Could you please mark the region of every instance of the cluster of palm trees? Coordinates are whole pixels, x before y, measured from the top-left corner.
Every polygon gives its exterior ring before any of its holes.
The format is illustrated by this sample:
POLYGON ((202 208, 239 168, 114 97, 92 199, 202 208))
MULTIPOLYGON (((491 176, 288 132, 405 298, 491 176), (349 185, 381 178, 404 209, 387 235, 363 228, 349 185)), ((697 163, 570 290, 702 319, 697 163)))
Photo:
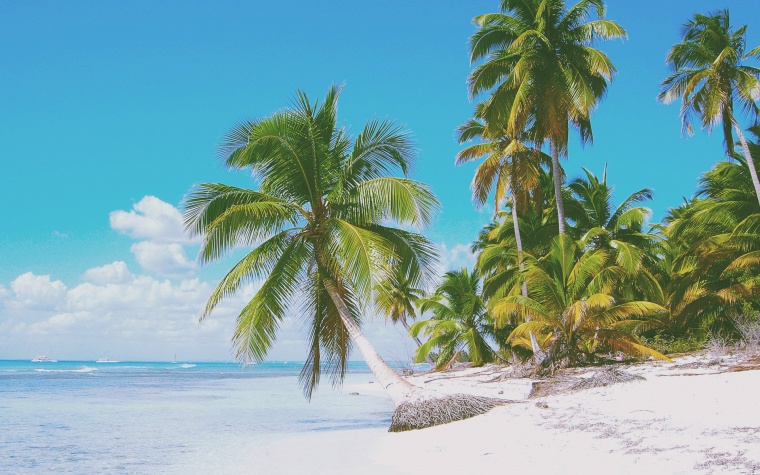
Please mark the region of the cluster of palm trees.
MULTIPOLYGON (((471 94, 487 96, 457 132, 461 143, 476 141, 458 153, 457 164, 482 159, 472 182, 474 204, 481 207, 492 196, 497 214, 472 246, 479 255, 476 270, 448 273, 436 296, 459 279, 468 281, 467 293, 448 294, 446 312, 439 301, 433 309, 434 317, 411 326, 414 335, 423 330, 432 338, 417 351, 418 360, 437 349, 439 368, 451 363, 453 357, 468 358, 475 364, 532 353, 541 365, 578 364, 613 357, 647 356, 666 358, 661 352, 647 346, 646 341, 702 341, 715 331, 734 336, 737 319, 757 318, 760 259, 760 190, 752 154, 759 156, 760 146, 747 140, 736 115, 742 110, 754 122, 760 113, 760 69, 745 64, 748 59, 760 57, 760 46, 746 53, 745 26, 733 31, 727 10, 693 17, 683 28, 683 42, 673 46, 667 57, 673 73, 663 81, 660 100, 667 103, 681 98, 684 131, 692 133, 692 121, 698 119, 705 129, 721 123, 728 157, 736 161, 721 162, 703 176, 699 193, 693 200, 670 212, 662 224, 648 226, 649 210, 640 206, 653 197, 650 189, 639 190, 615 207, 605 171, 600 179, 584 168, 585 176, 566 185, 558 157, 567 153, 568 129, 577 129, 581 142, 592 141, 591 114, 603 96, 615 69, 607 57, 592 45, 597 41, 626 36, 622 26, 605 18, 602 0, 583 0, 568 9, 562 0, 503 1, 499 12, 476 17, 477 31, 471 39, 472 60, 478 63, 469 78, 471 94), (459 300, 479 302, 472 312, 463 314, 459 300), (735 154, 733 132, 737 134, 743 154, 735 154), (485 340, 496 344, 496 349, 482 345, 485 340), (550 156, 541 151, 548 141, 550 156)), ((760 129, 756 124, 748 130, 757 137, 760 129)))
MULTIPOLYGON (((613 357, 667 357, 646 343, 656 335, 699 339, 712 329, 730 330, 738 317, 757 315, 760 259, 760 186, 752 153, 760 157, 760 144, 748 141, 739 122, 743 114, 757 121, 760 70, 744 63, 760 57, 760 47, 745 52, 745 27, 732 30, 727 11, 697 16, 684 26, 683 40, 667 54, 674 73, 662 82, 662 102, 681 99, 684 130, 690 132, 695 117, 708 129, 721 123, 729 158, 704 175, 697 197, 670 212, 662 224, 648 225, 649 211, 643 206, 653 195, 644 188, 615 206, 605 170, 600 179, 590 171, 567 183, 559 159, 567 156, 571 131, 577 131, 582 144, 593 141, 591 118, 615 74, 615 67, 596 43, 626 36, 624 28, 605 17, 604 0, 581 0, 569 8, 563 0, 501 0, 499 12, 477 16, 470 44, 474 68, 468 79, 470 94, 481 101, 457 132, 464 149, 456 157, 457 164, 482 159, 472 183, 474 203, 482 207, 492 196, 496 213, 471 246, 478 253, 477 268, 449 271, 435 286, 436 248, 421 234, 440 205, 428 187, 407 177, 416 154, 407 132, 388 121, 370 121, 355 138, 337 123, 338 86, 331 88, 321 104, 300 92, 294 105, 268 117, 240 124, 225 137, 220 151, 228 168, 252 171, 257 190, 214 184, 199 184, 185 199, 186 228, 203 238, 200 261, 217 260, 235 247, 251 249, 219 283, 209 300, 201 320, 246 283, 260 280, 261 288, 239 314, 233 343, 241 360, 264 360, 287 313, 301 315, 308 332, 308 355, 300 380, 308 398, 325 371, 340 385, 352 347, 356 347, 399 408, 412 418, 398 423, 401 428, 420 427, 474 414, 491 403, 456 412, 444 403, 426 404, 430 397, 401 378, 380 357, 361 332, 362 315, 373 310, 407 326, 407 319, 421 318, 408 329, 418 343, 417 359, 442 367, 463 359, 479 365, 493 361, 532 358, 542 367, 583 364, 613 357), (742 153, 735 153, 733 134, 737 133, 742 153)), ((748 129, 757 137, 760 127, 748 129)))

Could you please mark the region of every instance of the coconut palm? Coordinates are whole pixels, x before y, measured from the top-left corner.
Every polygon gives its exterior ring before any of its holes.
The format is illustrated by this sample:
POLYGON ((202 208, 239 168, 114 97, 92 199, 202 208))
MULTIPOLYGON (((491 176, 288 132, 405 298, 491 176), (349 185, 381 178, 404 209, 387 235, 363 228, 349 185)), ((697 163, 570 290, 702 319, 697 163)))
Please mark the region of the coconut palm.
POLYGON ((649 328, 647 317, 666 311, 662 306, 646 301, 622 301, 612 294, 617 279, 626 274, 626 270, 615 264, 607 251, 592 249, 584 251, 567 235, 559 235, 553 241, 551 251, 545 257, 530 260, 524 275, 529 287, 529 299, 513 293, 496 301, 493 310, 497 324, 518 324, 507 339, 511 343, 531 350, 533 344, 530 338, 531 332, 536 335, 540 345, 547 353, 544 365, 566 364, 573 365, 594 360, 599 353, 617 352, 666 359, 663 355, 647 347, 636 337, 635 332, 649 328))
POLYGON ((530 194, 539 184, 540 166, 546 162, 544 153, 529 147, 518 138, 509 136, 503 132, 504 128, 498 125, 489 125, 477 117, 482 108, 482 104, 476 111, 476 118, 470 119, 456 130, 460 144, 474 139, 481 140, 481 143, 470 145, 458 153, 456 159, 457 165, 484 158, 484 162, 479 165, 471 185, 473 192, 473 200, 478 208, 483 206, 494 187, 494 212, 498 212, 500 205, 507 200, 507 192, 511 195, 510 205, 517 255, 517 264, 522 268, 523 246, 519 227, 518 208, 525 212, 529 205, 530 194))
MULTIPOLYGON (((480 274, 484 278, 483 291, 484 297, 488 299, 499 298, 508 287, 505 283, 513 277, 516 259, 516 249, 515 228, 508 213, 499 211, 493 221, 482 229, 472 247, 474 252, 478 252, 477 267, 480 274)), ((557 227, 552 178, 543 168, 539 168, 538 185, 530 191, 526 200, 529 207, 518 215, 519 228, 525 252, 535 257, 543 256, 549 251, 550 245, 556 234, 557 227)))
POLYGON ((473 20, 478 29, 470 41, 472 63, 483 60, 472 72, 468 80, 471 96, 488 92, 492 95, 484 104, 483 116, 489 122, 505 123, 507 135, 517 136, 530 129, 535 143, 542 144, 548 139, 550 146, 560 235, 565 233, 565 220, 562 196, 562 175, 559 163, 560 154, 567 155, 568 136, 571 125, 579 130, 581 143, 593 141, 590 116, 604 95, 615 70, 608 56, 592 46, 595 41, 625 37, 626 33, 620 25, 604 18, 605 8, 603 0, 582 0, 568 9, 564 0, 502 0, 500 12, 478 16, 473 20))
POLYGON ((749 59, 760 59, 760 46, 746 52, 746 25, 735 30, 731 28, 728 9, 706 15, 698 14, 683 27, 683 41, 669 50, 667 60, 673 72, 662 83, 662 91, 658 97, 663 102, 667 104, 679 98, 682 100, 681 115, 684 132, 693 133, 692 120, 697 117, 702 127, 710 131, 717 124, 721 124, 726 152, 729 157, 733 155, 734 149, 733 131, 737 134, 752 180, 756 198, 760 203, 760 183, 748 144, 737 119, 738 111, 744 111, 751 121, 756 121, 760 114, 760 108, 756 102, 760 84, 760 68, 744 64, 749 59))
MULTIPOLYGON (((427 226, 439 204, 426 185, 405 178, 416 156, 407 132, 387 121, 370 121, 353 141, 345 129, 337 127, 338 87, 332 86, 322 103, 312 102, 300 90, 295 104, 268 117, 239 124, 226 135, 220 151, 228 168, 251 171, 259 187, 255 190, 215 184, 200 184, 185 199, 185 223, 191 233, 204 236, 199 256, 201 262, 215 261, 235 247, 254 246, 219 283, 211 295, 200 319, 205 319, 221 301, 235 293, 244 283, 261 278, 261 287, 240 312, 233 340, 239 358, 262 361, 275 341, 281 321, 290 312, 299 313, 309 331, 308 354, 300 379, 306 396, 310 397, 323 369, 330 373, 333 384, 341 384, 350 350, 354 344, 397 407, 391 429, 417 428, 453 420, 435 411, 449 401, 430 405, 428 396, 399 376, 382 360, 361 331, 361 315, 365 302, 372 302, 373 288, 393 267, 400 266, 413 281, 426 279, 435 260, 434 248, 424 237, 407 230, 427 226), (390 175, 394 171, 403 172, 404 178, 390 175)), ((483 412, 479 405, 474 413, 483 412)))
MULTIPOLYGON (((664 232, 668 236, 670 246, 676 249, 672 256, 671 271, 662 278, 665 295, 676 294, 677 300, 693 300, 697 303, 686 308, 685 318, 676 320, 724 330, 733 326, 730 316, 747 311, 747 305, 759 310, 760 272, 760 207, 757 202, 747 164, 741 155, 736 154, 736 162, 721 162, 702 176, 696 198, 671 211, 665 220, 664 232)), ((759 145, 750 143, 750 151, 760 151, 759 145)))
POLYGON ((645 188, 631 194, 616 207, 613 200, 614 188, 607 183, 606 166, 601 180, 588 170, 583 168, 586 176, 575 179, 567 186, 571 194, 567 200, 567 216, 573 223, 573 232, 580 240, 581 247, 590 247, 609 250, 619 265, 626 268, 639 285, 635 285, 628 279, 621 281, 621 288, 627 288, 626 298, 633 299, 652 295, 641 295, 638 291, 648 287, 641 279, 646 278, 651 282, 654 278, 647 273, 656 269, 662 240, 658 235, 643 230, 651 211, 647 208, 637 205, 652 199, 652 190, 645 188))
MULTIPOLYGON (((403 274, 399 266, 386 279, 378 283, 376 287, 376 291, 375 302, 376 310, 388 320, 395 324, 401 324, 408 334, 410 327, 408 320, 417 318, 416 306, 416 302, 424 297, 424 290, 415 287, 408 277, 403 274)), ((419 348, 422 344, 418 337, 414 336, 413 339, 419 348)), ((427 362, 432 365, 436 364, 432 358, 428 358, 427 362)))
POLYGON ((640 241, 639 237, 648 241, 647 237, 641 235, 644 226, 651 213, 649 209, 637 205, 652 199, 652 190, 647 188, 642 189, 631 194, 618 206, 614 207, 613 196, 614 188, 607 183, 607 171, 606 165, 601 180, 586 168, 582 168, 586 176, 574 179, 567 186, 573 195, 567 204, 567 216, 573 221, 575 230, 580 236, 589 235, 585 241, 593 242, 597 247, 602 247, 611 240, 640 241), (589 234, 594 234, 593 239, 589 234))
POLYGON ((450 271, 445 274, 442 282, 433 294, 420 300, 420 311, 431 312, 433 317, 415 323, 411 328, 411 334, 416 336, 421 333, 429 336, 428 341, 419 348, 416 355, 416 361, 421 362, 436 349, 436 368, 440 369, 446 367, 466 353, 467 359, 477 366, 494 361, 496 354, 486 340, 486 334, 492 321, 481 294, 479 278, 476 271, 469 272, 465 267, 457 271, 450 271))

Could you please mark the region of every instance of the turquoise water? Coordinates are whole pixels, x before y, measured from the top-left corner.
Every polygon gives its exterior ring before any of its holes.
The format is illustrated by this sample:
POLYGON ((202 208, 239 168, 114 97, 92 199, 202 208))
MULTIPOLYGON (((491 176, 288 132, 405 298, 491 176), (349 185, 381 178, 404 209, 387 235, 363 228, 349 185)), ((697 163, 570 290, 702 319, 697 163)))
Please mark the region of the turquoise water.
MULTIPOLYGON (((301 365, 297 363, 264 363, 245 367, 232 363, 154 363, 132 362, 107 363, 81 362, 34 363, 23 361, 0 361, 0 474, 61 473, 205 473, 214 463, 198 464, 215 457, 235 457, 249 445, 294 432, 342 430, 389 426, 392 403, 385 397, 364 395, 354 396, 331 388, 326 378, 310 403, 304 400, 297 382, 301 365)), ((346 383, 366 383, 374 379, 363 363, 351 363, 346 383)))

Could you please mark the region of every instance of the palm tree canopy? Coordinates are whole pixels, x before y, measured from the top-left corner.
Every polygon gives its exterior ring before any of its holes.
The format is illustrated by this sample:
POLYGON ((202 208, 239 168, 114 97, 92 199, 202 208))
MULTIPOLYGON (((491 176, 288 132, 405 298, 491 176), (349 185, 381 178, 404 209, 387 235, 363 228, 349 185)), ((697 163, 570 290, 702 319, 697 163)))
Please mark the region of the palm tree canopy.
POLYGON ((185 197, 185 225, 191 233, 204 236, 199 256, 202 263, 221 258, 234 248, 253 247, 220 282, 211 295, 200 319, 206 318, 219 304, 249 282, 262 281, 261 287, 240 312, 233 340, 238 357, 261 361, 275 342, 280 324, 288 312, 300 314, 308 331, 308 355, 300 380, 306 396, 310 397, 323 369, 329 372, 335 385, 341 383, 352 344, 341 316, 342 307, 330 296, 337 291, 357 325, 365 302, 370 302, 375 284, 388 274, 390 268, 400 267, 413 285, 427 280, 436 257, 434 247, 422 236, 408 230, 427 226, 440 204, 426 185, 406 178, 416 156, 407 132, 388 121, 370 120, 354 140, 337 123, 337 109, 340 87, 332 86, 322 102, 311 102, 300 90, 293 105, 270 116, 239 124, 226 135, 219 150, 226 166, 235 170, 249 170, 259 187, 255 190, 216 184, 200 184, 185 197))
POLYGON ((587 169, 583 168, 586 178, 577 178, 569 183, 568 187, 572 193, 572 198, 567 201, 567 216, 574 221, 576 230, 583 235, 592 229, 597 228, 608 230, 613 236, 627 232, 641 232, 646 220, 651 214, 651 210, 636 205, 643 203, 652 199, 652 189, 645 188, 631 194, 616 208, 613 203, 613 187, 607 184, 607 173, 606 166, 601 180, 587 169))
POLYGON ((682 27, 683 40, 669 51, 667 60, 673 73, 662 82, 662 90, 658 98, 665 104, 682 98, 681 115, 684 132, 693 134, 692 124, 695 117, 700 121, 700 126, 709 130, 719 122, 722 126, 726 152, 731 157, 734 152, 734 142, 732 128, 738 110, 748 115, 754 121, 760 113, 756 100, 760 85, 760 69, 743 63, 752 58, 760 59, 760 46, 746 53, 746 25, 734 30, 730 26, 729 10, 725 9, 706 15, 698 14, 682 27))
POLYGON ((635 332, 657 324, 648 320, 651 316, 667 312, 662 306, 646 301, 624 301, 615 297, 616 281, 628 274, 625 269, 615 264, 607 251, 594 249, 584 250, 568 235, 559 235, 553 241, 550 252, 540 259, 532 259, 524 274, 530 297, 520 296, 515 291, 493 303, 494 316, 498 324, 516 323, 517 327, 510 334, 508 341, 528 349, 532 348, 529 333, 535 332, 543 346, 548 346, 550 358, 556 361, 568 357, 570 364, 575 364, 580 357, 592 358, 598 352, 616 351, 665 359, 663 355, 645 346, 635 337, 635 332))
POLYGON ((541 166, 549 163, 551 158, 537 149, 530 147, 525 141, 529 135, 524 133, 517 136, 507 134, 503 125, 495 123, 488 123, 481 117, 484 109, 483 104, 479 104, 476 108, 475 116, 457 128, 457 138, 461 144, 474 140, 480 141, 468 146, 457 154, 455 164, 459 165, 479 159, 484 159, 476 170, 471 186, 473 193, 473 201, 478 208, 483 206, 492 191, 494 196, 494 213, 508 198, 508 192, 512 195, 512 205, 516 205, 521 212, 525 212, 529 204, 531 192, 539 185, 541 166))
POLYGON ((393 323, 402 323, 405 327, 409 318, 414 319, 417 317, 416 308, 416 302, 424 296, 424 290, 414 287, 408 278, 398 271, 401 268, 396 268, 387 278, 381 281, 376 285, 375 306, 377 311, 393 323))
POLYGON ((592 140, 589 114, 605 94, 608 84, 616 70, 606 55, 592 46, 595 41, 626 37, 625 30, 615 22, 605 19, 605 6, 603 0, 582 0, 567 9, 564 0, 502 0, 500 12, 482 15, 473 19, 478 31, 470 38, 471 59, 472 63, 484 60, 472 72, 468 80, 471 96, 489 91, 493 92, 484 108, 484 116, 488 119, 508 124, 507 133, 515 136, 531 128, 539 144, 549 137, 562 149, 566 148, 569 122, 575 124, 580 129, 582 141, 592 140))
POLYGON ((480 280, 476 271, 469 272, 466 268, 446 273, 441 283, 433 294, 420 300, 420 309, 422 313, 429 312, 433 314, 432 318, 416 322, 411 328, 410 333, 415 337, 422 333, 429 335, 429 340, 417 349, 416 361, 420 362, 435 349, 439 350, 436 360, 436 367, 441 368, 454 360, 462 350, 466 350, 470 359, 474 364, 479 365, 493 361, 496 355, 485 338, 491 319, 481 294, 480 280))

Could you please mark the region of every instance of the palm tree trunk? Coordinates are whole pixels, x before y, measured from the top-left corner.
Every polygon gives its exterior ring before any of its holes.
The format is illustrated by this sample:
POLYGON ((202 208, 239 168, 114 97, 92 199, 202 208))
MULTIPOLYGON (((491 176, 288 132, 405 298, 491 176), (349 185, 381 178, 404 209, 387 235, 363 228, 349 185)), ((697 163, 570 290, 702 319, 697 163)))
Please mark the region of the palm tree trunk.
POLYGON ((555 198, 557 206, 559 230, 559 234, 561 235, 566 233, 564 206, 562 195, 562 178, 561 169, 559 163, 559 150, 555 139, 550 139, 550 144, 552 163, 553 177, 555 193, 555 198))
POLYGON ((732 120, 734 128, 737 132, 750 173, 758 201, 760 204, 760 184, 754 162, 745 137, 744 136, 741 129, 736 121, 732 120))
POLYGON ((325 287, 336 306, 341 319, 351 339, 359 350, 368 366, 394 403, 395 407, 389 431, 395 432, 419 429, 464 419, 484 413, 502 404, 503 400, 466 394, 439 395, 434 392, 413 385, 394 372, 372 346, 352 317, 334 282, 326 278, 325 287))
MULTIPOLYGON (((510 174, 510 187, 512 191, 512 196, 513 200, 512 205, 512 212, 513 224, 516 241, 518 264, 520 271, 524 271, 523 253, 523 249, 521 235, 520 233, 517 209, 517 196, 514 191, 515 190, 514 181, 514 175, 510 174)), ((527 283, 523 280, 522 287, 522 297, 528 297, 527 288, 527 283)))
POLYGON ((402 403, 405 398, 415 387, 395 372, 382 358, 364 335, 360 328, 353 319, 349 310, 333 282, 326 280, 325 287, 336 306, 342 322, 347 330, 352 341, 359 350, 370 369, 381 385, 386 391, 396 406, 402 403))
MULTIPOLYGON (((522 241, 519 227, 519 223, 517 209, 517 196, 515 192, 514 174, 510 174, 510 187, 512 191, 513 202, 512 205, 512 212, 513 224, 516 240, 518 259, 518 263, 520 271, 524 271, 523 252, 522 241)), ((537 364, 540 364, 541 352, 540 347, 534 334, 529 332, 532 348, 537 364)), ((521 293, 523 297, 528 297, 527 282, 523 280, 521 288, 521 293)))

